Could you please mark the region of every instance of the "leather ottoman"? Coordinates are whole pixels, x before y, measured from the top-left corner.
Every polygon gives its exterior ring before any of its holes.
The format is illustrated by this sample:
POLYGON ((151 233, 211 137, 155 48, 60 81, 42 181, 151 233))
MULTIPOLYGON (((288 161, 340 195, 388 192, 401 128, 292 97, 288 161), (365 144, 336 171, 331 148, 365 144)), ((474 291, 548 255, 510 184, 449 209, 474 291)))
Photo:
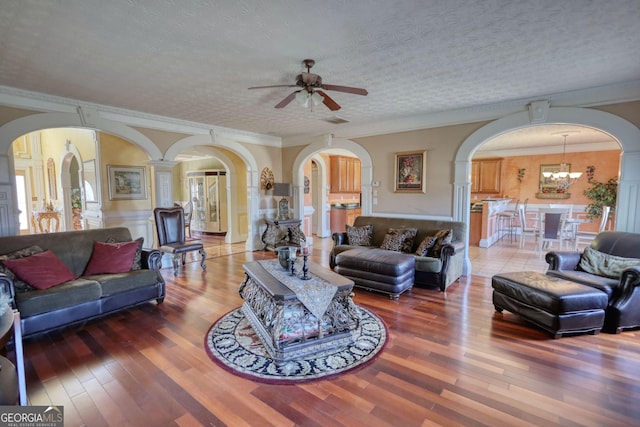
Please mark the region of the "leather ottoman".
POLYGON ((516 272, 494 275, 492 279, 493 295, 493 303, 497 312, 507 310, 522 317, 532 323, 553 334, 554 338, 558 338, 567 333, 599 333, 603 326, 608 299, 606 294, 594 288, 570 281, 549 276, 535 272, 516 272))
POLYGON ((382 249, 364 247, 351 249, 340 253, 336 258, 335 272, 354 281, 356 286, 364 289, 386 293, 393 299, 397 299, 401 293, 412 288, 414 283, 415 267, 415 258, 410 255, 382 249))

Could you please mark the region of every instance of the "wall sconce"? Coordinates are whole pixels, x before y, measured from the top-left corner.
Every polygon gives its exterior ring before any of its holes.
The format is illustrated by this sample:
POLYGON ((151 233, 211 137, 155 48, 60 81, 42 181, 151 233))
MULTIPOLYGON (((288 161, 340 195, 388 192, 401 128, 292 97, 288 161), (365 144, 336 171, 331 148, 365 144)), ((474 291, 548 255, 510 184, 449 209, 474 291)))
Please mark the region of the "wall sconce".
POLYGON ((524 168, 519 168, 518 170, 518 174, 517 179, 518 177, 519 182, 522 182, 523 181, 526 169, 524 168))
POLYGON ((586 172, 588 180, 589 183, 593 182, 595 170, 595 166, 591 165, 586 167, 586 172))

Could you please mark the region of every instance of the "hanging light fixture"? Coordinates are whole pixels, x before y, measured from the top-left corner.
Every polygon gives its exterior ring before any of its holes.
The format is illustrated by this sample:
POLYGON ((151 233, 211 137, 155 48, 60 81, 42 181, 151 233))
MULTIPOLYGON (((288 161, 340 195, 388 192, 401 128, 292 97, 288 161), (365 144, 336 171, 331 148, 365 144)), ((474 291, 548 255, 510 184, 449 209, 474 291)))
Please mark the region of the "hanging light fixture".
POLYGON ((318 93, 314 91, 310 93, 306 90, 301 90, 297 92, 295 98, 297 103, 302 107, 307 108, 310 106, 313 108, 318 106, 324 102, 324 97, 318 93))
POLYGON ((580 172, 569 172, 569 166, 565 163, 566 147, 566 140, 568 135, 564 134, 562 162, 561 162, 559 171, 549 172, 543 172, 543 175, 545 178, 553 180, 556 184, 558 189, 562 190, 566 190, 572 185, 581 177, 582 173, 580 172))

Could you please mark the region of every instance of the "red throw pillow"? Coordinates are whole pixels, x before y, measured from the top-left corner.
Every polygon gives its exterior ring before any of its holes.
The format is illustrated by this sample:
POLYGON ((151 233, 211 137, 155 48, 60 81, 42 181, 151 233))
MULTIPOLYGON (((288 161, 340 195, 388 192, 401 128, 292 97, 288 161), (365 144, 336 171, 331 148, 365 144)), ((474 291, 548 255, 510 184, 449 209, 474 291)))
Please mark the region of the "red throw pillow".
POLYGON ((69 268, 50 250, 49 250, 26 257, 9 260, 4 260, 3 263, 21 280, 38 289, 43 290, 77 278, 69 268))
POLYGON ((91 258, 84 272, 84 275, 104 274, 121 273, 131 271, 138 245, 137 241, 109 243, 95 241, 91 258))

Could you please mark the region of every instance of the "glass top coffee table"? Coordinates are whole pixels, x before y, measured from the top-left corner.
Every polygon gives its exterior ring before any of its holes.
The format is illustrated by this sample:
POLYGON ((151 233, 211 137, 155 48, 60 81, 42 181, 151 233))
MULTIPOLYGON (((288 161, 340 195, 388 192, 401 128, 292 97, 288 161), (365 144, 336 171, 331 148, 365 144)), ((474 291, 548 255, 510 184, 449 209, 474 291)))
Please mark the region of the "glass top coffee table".
POLYGON ((353 302, 353 281, 337 274, 328 269, 313 263, 308 264, 312 280, 305 280, 292 276, 280 266, 277 260, 266 260, 247 263, 243 265, 245 272, 245 279, 240 286, 239 293, 244 300, 242 311, 267 351, 277 364, 325 351, 346 347, 354 341, 353 331, 358 327, 360 319, 360 311, 353 302), (320 287, 329 292, 334 292, 320 309, 322 313, 318 315, 318 307, 309 304, 308 300, 323 299, 322 295, 317 296, 320 287))

